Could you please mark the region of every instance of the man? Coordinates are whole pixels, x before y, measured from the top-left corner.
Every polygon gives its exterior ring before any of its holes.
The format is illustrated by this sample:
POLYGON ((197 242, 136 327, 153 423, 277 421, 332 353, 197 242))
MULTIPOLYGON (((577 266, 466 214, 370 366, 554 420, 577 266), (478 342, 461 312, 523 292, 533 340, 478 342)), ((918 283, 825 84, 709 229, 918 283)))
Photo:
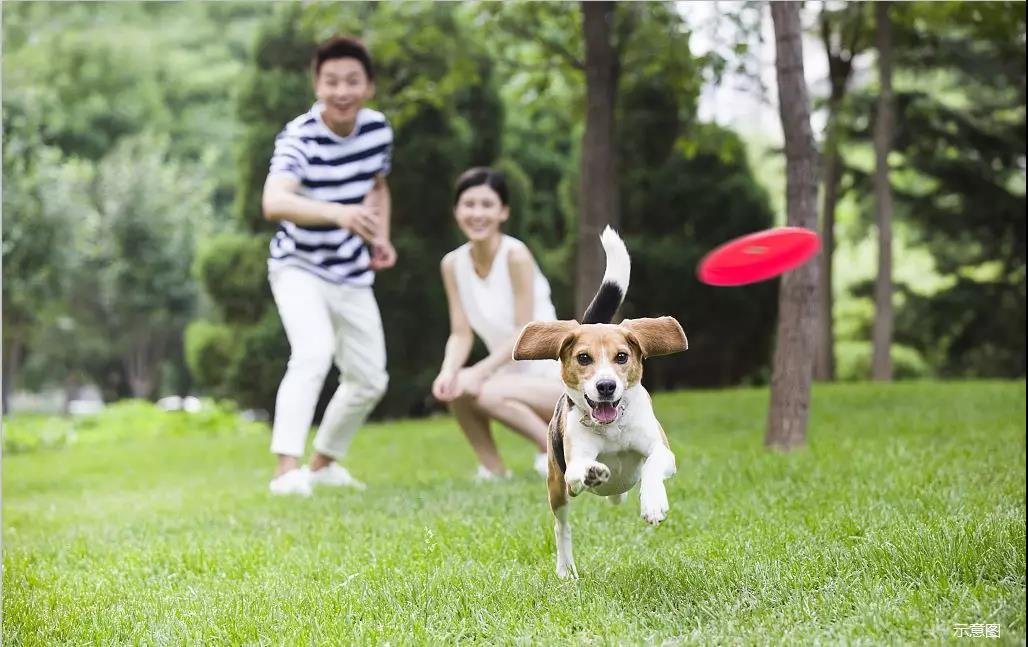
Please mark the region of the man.
POLYGON ((318 47, 311 62, 317 103, 307 112, 288 123, 277 138, 263 195, 264 217, 280 226, 270 245, 269 281, 292 352, 278 392, 271 450, 279 458, 270 489, 272 493, 310 496, 313 485, 365 487, 337 462, 345 455, 352 437, 385 392, 388 380, 382 323, 372 288, 374 272, 394 266, 397 257, 390 240, 390 196, 385 177, 389 170, 393 133, 384 115, 363 106, 374 94, 374 73, 370 55, 359 41, 335 36, 318 47), (340 384, 329 404, 314 440, 314 453, 308 466, 300 466, 318 397, 333 359, 340 372, 340 384))

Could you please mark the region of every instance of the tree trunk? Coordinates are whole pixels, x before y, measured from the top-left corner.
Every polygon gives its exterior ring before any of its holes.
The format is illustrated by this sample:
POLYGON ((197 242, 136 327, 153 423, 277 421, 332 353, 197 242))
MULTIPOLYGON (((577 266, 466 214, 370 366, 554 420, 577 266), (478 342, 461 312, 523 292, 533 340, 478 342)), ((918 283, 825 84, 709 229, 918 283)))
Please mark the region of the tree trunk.
POLYGON ((889 15, 889 2, 882 1, 875 4, 876 38, 880 84, 877 116, 874 129, 874 143, 876 163, 874 182, 876 203, 879 251, 877 276, 875 286, 875 314, 873 333, 872 379, 878 381, 888 381, 892 379, 892 365, 890 353, 893 334, 892 289, 892 198, 889 175, 888 159, 893 137, 892 54, 891 25, 889 15))
POLYGON ((821 381, 833 381, 835 377, 834 332, 833 310, 834 304, 832 284, 833 278, 834 228, 842 161, 837 149, 833 122, 834 116, 830 114, 824 154, 824 186, 821 231, 822 246, 819 259, 820 271, 819 291, 820 301, 818 316, 818 331, 814 373, 814 379, 821 381))
POLYGON ((617 54, 611 39, 615 2, 582 2, 583 30, 585 41, 586 117, 581 149, 581 168, 575 292, 575 311, 581 317, 600 283, 604 270, 604 260, 598 236, 606 225, 619 226, 615 165, 614 138, 614 110, 618 71, 617 54))
MULTIPOLYGON (((782 277, 779 296, 779 309, 771 388, 771 399, 765 445, 785 451, 805 444, 808 417, 817 325, 818 263, 808 263, 782 277)), ((789 225, 817 230, 817 154, 810 122, 810 107, 804 75, 799 2, 771 2, 771 9, 776 41, 776 68, 781 119, 785 143, 787 178, 787 220, 789 225)))
POLYGON ((63 382, 63 398, 61 410, 63 416, 71 415, 71 402, 77 398, 79 386, 79 381, 73 371, 69 370, 63 382))
POLYGON ((839 120, 848 83, 852 73, 852 62, 857 51, 861 27, 861 8, 857 7, 855 15, 848 10, 836 18, 838 30, 833 33, 832 21, 823 5, 820 18, 821 38, 826 53, 829 73, 830 91, 822 161, 824 170, 821 230, 822 244, 820 259, 820 295, 819 328, 814 373, 814 380, 831 381, 835 379, 834 335, 833 306, 833 260, 835 244, 834 232, 835 216, 842 173, 842 159, 839 152, 840 142, 840 129, 839 120), (848 26, 850 30, 848 42, 844 33, 848 26))
POLYGON ((132 344, 123 357, 123 363, 126 379, 133 397, 145 399, 150 399, 156 387, 160 362, 163 357, 164 340, 157 337, 151 337, 132 344))
POLYGON ((3 356, 0 360, 0 364, 2 364, 2 376, 0 376, 0 392, 2 392, 2 414, 5 415, 11 413, 10 404, 10 396, 13 390, 16 375, 21 362, 22 350, 22 345, 20 341, 14 340, 10 340, 4 345, 3 356))

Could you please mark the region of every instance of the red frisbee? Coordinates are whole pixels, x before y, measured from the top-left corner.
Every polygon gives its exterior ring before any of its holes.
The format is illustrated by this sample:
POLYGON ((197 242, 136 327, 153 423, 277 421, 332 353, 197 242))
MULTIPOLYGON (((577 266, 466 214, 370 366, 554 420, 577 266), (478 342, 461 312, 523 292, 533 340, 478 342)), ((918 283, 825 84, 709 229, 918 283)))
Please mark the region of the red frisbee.
POLYGON ((703 258, 698 267, 698 277, 702 282, 716 286, 735 286, 753 283, 769 279, 799 267, 815 255, 820 247, 819 237, 813 230, 796 227, 780 227, 739 237, 716 248, 703 258))

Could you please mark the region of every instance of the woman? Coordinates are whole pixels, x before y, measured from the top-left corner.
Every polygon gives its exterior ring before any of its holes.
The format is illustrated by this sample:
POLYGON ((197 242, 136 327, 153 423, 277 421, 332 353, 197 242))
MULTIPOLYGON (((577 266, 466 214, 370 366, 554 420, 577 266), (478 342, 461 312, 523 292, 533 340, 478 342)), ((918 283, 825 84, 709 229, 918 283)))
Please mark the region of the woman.
POLYGON ((556 320, 549 285, 525 244, 503 233, 500 226, 509 218, 508 191, 503 173, 487 168, 472 168, 461 175, 456 184, 454 214, 458 226, 469 241, 445 256, 440 267, 448 301, 451 330, 442 365, 432 387, 434 397, 448 405, 479 459, 478 479, 485 480, 509 476, 491 435, 490 422, 495 419, 536 444, 535 469, 545 476, 547 423, 563 390, 557 361, 512 361, 512 351, 519 331, 531 320, 556 320), (473 333, 482 338, 490 355, 471 366, 464 366, 473 345, 473 333))

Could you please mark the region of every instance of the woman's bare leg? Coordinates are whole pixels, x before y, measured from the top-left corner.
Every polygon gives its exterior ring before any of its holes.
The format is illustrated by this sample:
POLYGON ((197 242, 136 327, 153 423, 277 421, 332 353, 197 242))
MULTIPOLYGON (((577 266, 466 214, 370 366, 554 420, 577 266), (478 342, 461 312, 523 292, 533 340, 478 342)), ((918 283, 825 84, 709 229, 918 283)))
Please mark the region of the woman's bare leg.
POLYGON ((490 427, 489 418, 478 406, 472 397, 462 396, 449 403, 449 408, 456 418, 458 423, 472 447, 481 465, 493 473, 499 475, 506 474, 506 469, 498 452, 490 427))
POLYGON ((557 401, 563 392, 563 386, 560 382, 545 378, 519 375, 502 375, 490 378, 483 385, 476 402, 481 410, 490 417, 500 421, 517 433, 535 443, 539 452, 545 452, 548 423, 557 401))

